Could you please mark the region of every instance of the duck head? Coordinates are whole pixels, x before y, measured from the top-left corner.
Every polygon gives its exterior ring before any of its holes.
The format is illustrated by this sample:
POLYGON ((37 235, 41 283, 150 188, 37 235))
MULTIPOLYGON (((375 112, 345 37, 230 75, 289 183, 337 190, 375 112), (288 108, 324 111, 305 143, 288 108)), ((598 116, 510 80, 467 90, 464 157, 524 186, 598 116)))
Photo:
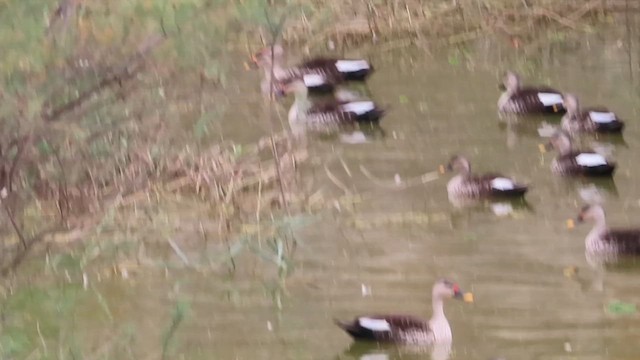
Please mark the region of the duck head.
POLYGON ((605 214, 602 206, 595 204, 591 205, 587 205, 582 208, 577 217, 576 220, 579 223, 581 223, 589 220, 594 221, 598 221, 605 218, 605 214))
POLYGON ((272 58, 276 63, 282 59, 284 55, 283 47, 279 44, 275 44, 264 48, 254 54, 251 59, 253 64, 257 67, 267 67, 272 65, 272 58))
POLYGON ((515 73, 511 71, 508 71, 504 74, 502 83, 499 85, 499 89, 503 91, 508 91, 506 92, 512 93, 519 89, 520 85, 520 80, 519 76, 515 73))
POLYGON ((473 302, 473 293, 463 291, 458 284, 453 282, 446 279, 439 279, 434 285, 432 290, 432 294, 433 298, 447 299, 451 298, 468 302, 473 302))
POLYGON ((297 97, 301 96, 305 98, 308 94, 308 89, 302 79, 294 79, 280 85, 280 91, 285 94, 289 94, 293 93, 297 97))
POLYGON ((469 173, 470 171, 470 164, 468 160, 464 157, 460 155, 454 155, 449 161, 446 167, 447 171, 451 171, 459 173, 469 173))

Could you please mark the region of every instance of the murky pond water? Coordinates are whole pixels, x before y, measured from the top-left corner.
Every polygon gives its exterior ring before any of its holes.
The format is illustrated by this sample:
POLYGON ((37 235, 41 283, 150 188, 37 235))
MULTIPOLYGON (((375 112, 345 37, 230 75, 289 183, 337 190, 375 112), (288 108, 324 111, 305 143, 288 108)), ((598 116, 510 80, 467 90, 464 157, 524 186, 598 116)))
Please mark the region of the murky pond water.
MULTIPOLYGON (((601 35, 584 35, 544 45, 532 52, 510 48, 504 40, 483 38, 464 50, 456 48, 430 53, 423 49, 407 48, 379 52, 371 56, 378 70, 369 82, 374 99, 391 107, 383 122, 387 137, 356 145, 317 139, 309 151, 318 154, 332 174, 353 194, 361 194, 358 202, 337 208, 295 234, 302 242, 295 256, 296 270, 287 280, 285 290, 279 295, 258 266, 241 262, 234 276, 171 271, 129 281, 103 282, 98 285, 116 323, 131 323, 136 328, 138 358, 155 357, 177 293, 191 303, 190 315, 179 328, 177 353, 186 359, 427 359, 430 351, 371 345, 351 345, 351 340, 333 324, 332 318, 349 318, 362 313, 397 312, 430 317, 431 286, 436 279, 447 276, 475 294, 475 304, 450 301, 444 306, 454 334, 451 359, 488 359, 501 356, 507 359, 640 359, 640 317, 636 314, 611 314, 607 309, 612 302, 640 303, 640 267, 610 268, 602 280, 585 261, 583 240, 590 227, 586 225, 567 231, 564 220, 577 214, 581 201, 577 190, 590 182, 555 178, 548 169, 554 153, 540 154, 538 128, 544 120, 557 125, 558 119, 525 119, 518 125, 506 126, 498 121, 496 110, 498 75, 508 68, 520 71, 527 83, 546 83, 577 93, 585 104, 607 104, 628 120, 623 143, 617 141, 614 155, 620 165, 613 182, 597 183, 605 189, 608 220, 612 225, 640 224, 639 151, 640 147, 638 43, 633 44, 629 55, 624 32, 608 31, 601 35), (487 205, 458 210, 449 203, 445 187, 449 176, 401 190, 385 185, 398 174, 404 180, 432 171, 455 153, 466 154, 477 171, 500 171, 533 184, 527 197, 530 208, 517 208, 509 216, 496 216, 487 205), (578 280, 562 275, 567 266, 579 267, 578 280), (385 180, 384 184, 371 180, 371 176, 385 180)), ((255 75, 238 71, 238 102, 229 103, 237 118, 248 118, 247 123, 222 122, 221 127, 228 137, 249 140, 263 132, 251 121, 264 112, 255 75), (239 106, 248 99, 252 106, 239 106)), ((86 303, 75 319, 85 338, 106 337, 102 317, 99 300, 86 303)), ((323 163, 306 165, 303 177, 315 178, 314 186, 336 196, 345 193, 328 178, 323 163)))

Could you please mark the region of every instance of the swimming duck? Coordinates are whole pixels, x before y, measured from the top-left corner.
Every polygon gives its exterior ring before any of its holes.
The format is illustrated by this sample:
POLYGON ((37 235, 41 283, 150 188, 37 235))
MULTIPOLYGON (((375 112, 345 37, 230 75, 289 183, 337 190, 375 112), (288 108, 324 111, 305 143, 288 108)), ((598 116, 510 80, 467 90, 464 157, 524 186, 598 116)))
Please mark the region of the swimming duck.
POLYGON ((587 132, 614 133, 620 133, 624 127, 624 122, 620 120, 616 114, 604 107, 596 107, 581 109, 577 97, 572 94, 564 94, 564 104, 567 111, 561 121, 561 125, 562 129, 570 133, 587 132))
POLYGON ((443 303, 445 299, 453 298, 467 302, 473 302, 473 294, 462 291, 458 285, 445 279, 441 279, 435 283, 432 289, 432 300, 433 314, 430 320, 426 321, 417 317, 405 315, 380 315, 360 316, 349 322, 342 322, 336 319, 335 323, 355 340, 361 340, 420 345, 429 345, 452 342, 452 332, 448 321, 445 316, 443 303))
POLYGON ((334 100, 326 101, 320 104, 315 104, 310 101, 308 97, 308 89, 302 81, 295 80, 283 86, 284 93, 289 93, 293 92, 295 95, 295 100, 291 107, 288 115, 288 119, 291 127, 295 131, 303 127, 308 130, 323 131, 334 130, 341 127, 364 123, 376 124, 384 114, 384 110, 380 108, 371 100, 362 100, 346 101, 334 100))
POLYGON ((447 166, 447 170, 458 173, 447 183, 447 190, 450 198, 474 198, 521 197, 527 192, 528 186, 516 183, 514 180, 499 174, 485 174, 480 176, 472 175, 469 161, 464 156, 456 155, 452 157, 447 166))
POLYGON ((588 151, 572 150, 572 143, 569 135, 562 131, 558 131, 552 137, 546 148, 551 148, 556 150, 560 154, 551 162, 551 169, 553 173, 560 175, 577 175, 597 177, 608 176, 612 176, 617 165, 613 162, 608 160, 602 155, 592 151, 588 151))
POLYGON ((253 62, 264 69, 265 77, 261 85, 264 91, 265 83, 268 84, 271 76, 271 69, 273 66, 273 73, 277 82, 287 82, 293 79, 302 79, 309 90, 313 92, 328 92, 333 90, 335 85, 345 81, 365 81, 369 75, 373 72, 373 67, 367 60, 359 59, 315 58, 304 62, 296 66, 286 68, 283 66, 284 56, 284 51, 281 45, 275 44, 273 48, 269 47, 260 51, 253 56, 253 62))
POLYGON ((513 72, 508 71, 505 75, 501 87, 504 91, 500 97, 498 103, 498 108, 500 112, 522 114, 545 113, 549 113, 553 114, 565 112, 562 94, 557 90, 547 87, 522 87, 519 76, 513 72))
POLYGON ((611 229, 606 226, 605 213, 601 205, 596 204, 584 206, 577 217, 577 222, 581 223, 585 221, 589 220, 594 222, 594 226, 585 239, 585 247, 587 255, 603 258, 608 261, 613 261, 617 260, 618 255, 640 255, 640 229, 611 229))

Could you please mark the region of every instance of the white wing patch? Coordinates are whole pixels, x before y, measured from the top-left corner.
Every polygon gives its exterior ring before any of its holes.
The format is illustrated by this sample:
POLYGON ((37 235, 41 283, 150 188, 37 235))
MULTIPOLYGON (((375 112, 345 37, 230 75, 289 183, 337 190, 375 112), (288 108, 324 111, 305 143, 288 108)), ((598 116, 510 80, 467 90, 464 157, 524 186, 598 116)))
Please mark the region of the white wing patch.
POLYGON ((544 106, 548 106, 557 105, 563 104, 563 99, 561 94, 555 93, 547 93, 541 92, 537 94, 537 95, 540 101, 544 106))
POLYGON ((365 60, 339 60, 335 62, 337 70, 344 73, 353 72, 370 69, 370 64, 365 60))
POLYGON ((575 159, 579 165, 583 166, 592 167, 606 165, 607 163, 606 159, 602 155, 594 153, 582 153, 577 155, 575 159))
POLYGON ((511 190, 515 187, 514 183, 511 179, 499 177, 492 180, 491 181, 491 187, 497 190, 511 190))
POLYGON ((319 74, 307 74, 303 75, 303 81, 306 87, 313 87, 322 85, 326 83, 326 81, 325 77, 319 74))
POLYGON ((344 111, 348 112, 352 112, 358 115, 362 115, 375 109, 375 104, 371 101, 359 101, 355 102, 350 102, 343 105, 341 107, 344 111))
POLYGON ((616 121, 617 119, 616 115, 612 112, 599 112, 591 111, 593 112, 589 112, 590 119, 594 122, 599 123, 610 123, 616 121))
POLYGON ((359 324, 363 327, 373 331, 391 331, 391 329, 390 325, 386 320, 382 319, 376 319, 364 317, 362 317, 358 319, 359 324))

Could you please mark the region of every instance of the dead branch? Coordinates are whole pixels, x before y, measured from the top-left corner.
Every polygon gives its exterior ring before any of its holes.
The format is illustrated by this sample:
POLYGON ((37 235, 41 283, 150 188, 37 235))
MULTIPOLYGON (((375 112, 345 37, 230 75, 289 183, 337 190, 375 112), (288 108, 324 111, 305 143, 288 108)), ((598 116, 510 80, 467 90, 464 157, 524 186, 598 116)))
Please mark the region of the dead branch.
POLYGON ((146 38, 141 44, 135 54, 112 72, 106 75, 95 85, 89 89, 82 92, 74 99, 66 103, 55 108, 51 108, 50 105, 44 105, 42 112, 42 118, 46 121, 56 121, 63 115, 81 106, 95 95, 114 85, 123 83, 134 78, 136 74, 144 68, 146 55, 159 46, 166 38, 159 34, 153 34, 146 38))
MULTIPOLYGON (((56 232, 62 230, 61 226, 56 226, 52 228, 42 231, 32 237, 31 239, 27 240, 23 235, 19 228, 14 225, 14 230, 21 235, 17 235, 21 238, 20 239, 23 244, 23 249, 16 254, 10 263, 6 265, 0 269, 0 276, 7 276, 11 272, 15 270, 22 262, 26 257, 30 249, 36 244, 40 242, 48 235, 56 232)), ((12 225, 16 222, 11 219, 12 225)))

